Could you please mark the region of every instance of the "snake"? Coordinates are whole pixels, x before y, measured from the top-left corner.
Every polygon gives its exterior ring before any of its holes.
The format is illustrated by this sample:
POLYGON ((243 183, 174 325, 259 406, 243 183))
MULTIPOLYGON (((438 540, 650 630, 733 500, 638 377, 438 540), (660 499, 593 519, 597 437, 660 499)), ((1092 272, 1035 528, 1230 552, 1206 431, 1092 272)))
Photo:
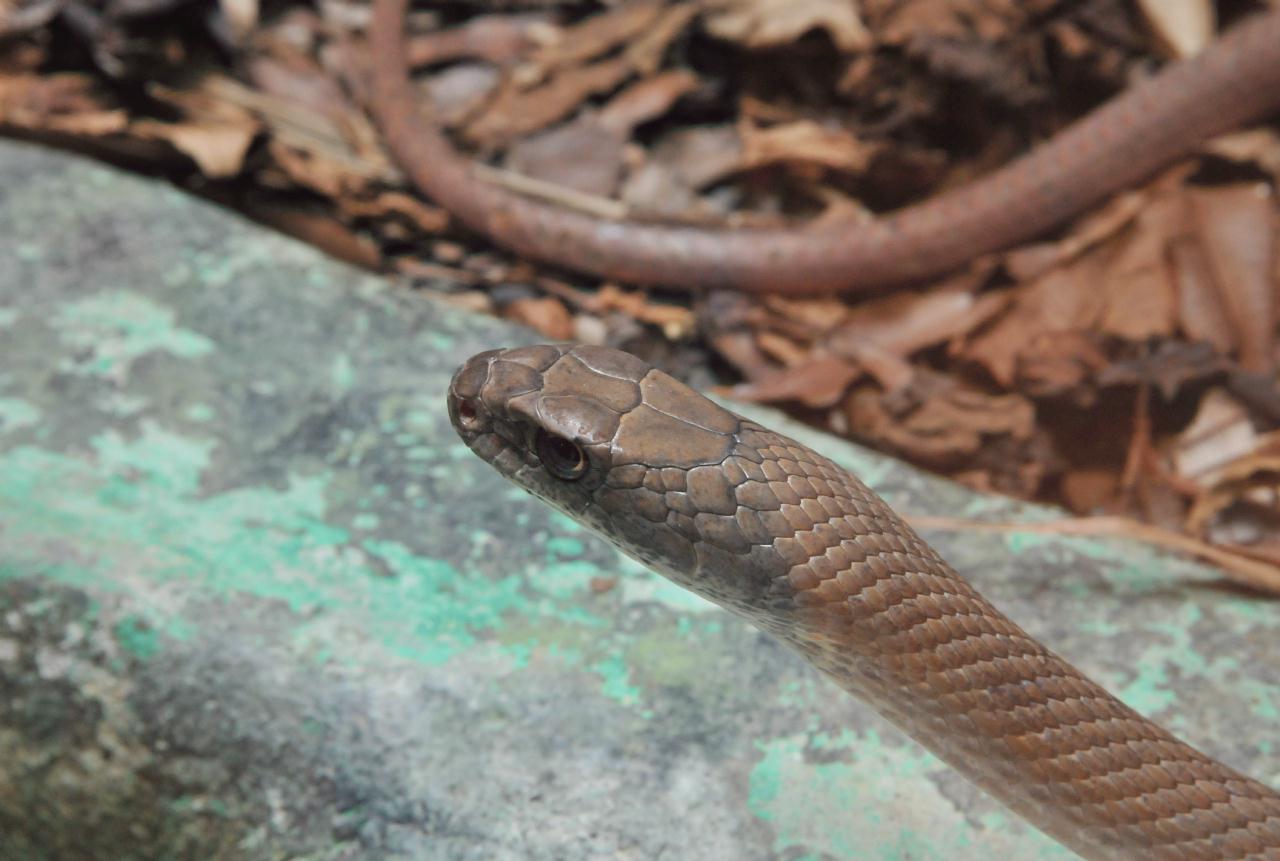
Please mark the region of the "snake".
POLYGON ((1191 152, 1205 139, 1262 118, 1280 107, 1280 7, 1248 17, 1193 58, 1169 63, 1158 73, 1139 82, 1012 162, 966 185, 866 222, 750 229, 606 219, 545 202, 482 179, 423 108, 406 66, 404 20, 409 0, 374 0, 370 32, 370 107, 390 151, 414 185, 468 227, 524 257, 623 282, 697 290, 727 289, 797 295, 880 290, 948 273, 980 256, 1040 235, 1191 152))
POLYGON ((600 535, 643 564, 774 636, 1022 818, 1085 858, 1169 861, 1280 860, 1280 794, 1197 750, 1126 705, 1032 637, 987 600, 854 474, 810 448, 723 407, 631 354, 603 346, 562 344, 488 350, 469 359, 454 373, 446 394, 450 420, 466 446, 503 476, 600 535))

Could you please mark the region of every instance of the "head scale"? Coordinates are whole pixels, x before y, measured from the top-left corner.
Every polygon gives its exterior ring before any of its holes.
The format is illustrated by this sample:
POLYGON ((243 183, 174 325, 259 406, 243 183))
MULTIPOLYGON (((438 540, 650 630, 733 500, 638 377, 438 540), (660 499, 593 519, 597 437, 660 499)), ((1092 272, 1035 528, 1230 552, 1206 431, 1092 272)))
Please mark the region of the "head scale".
POLYGON ((545 345, 484 352, 471 358, 455 373, 448 392, 449 413, 456 430, 469 447, 510 480, 604 535, 626 552, 704 596, 741 610, 779 576, 779 562, 768 546, 755 546, 743 538, 735 518, 738 506, 723 466, 741 450, 742 419, 632 355, 608 348, 580 345, 545 345))

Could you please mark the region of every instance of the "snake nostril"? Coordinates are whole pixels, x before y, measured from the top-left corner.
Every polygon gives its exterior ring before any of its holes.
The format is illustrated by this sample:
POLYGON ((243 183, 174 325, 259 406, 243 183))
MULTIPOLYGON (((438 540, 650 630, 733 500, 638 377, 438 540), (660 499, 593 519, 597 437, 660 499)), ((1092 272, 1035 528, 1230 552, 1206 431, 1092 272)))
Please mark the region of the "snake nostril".
POLYGON ((473 430, 477 428, 481 422, 480 412, 476 402, 472 399, 457 397, 452 405, 456 416, 457 424, 464 429, 473 430))

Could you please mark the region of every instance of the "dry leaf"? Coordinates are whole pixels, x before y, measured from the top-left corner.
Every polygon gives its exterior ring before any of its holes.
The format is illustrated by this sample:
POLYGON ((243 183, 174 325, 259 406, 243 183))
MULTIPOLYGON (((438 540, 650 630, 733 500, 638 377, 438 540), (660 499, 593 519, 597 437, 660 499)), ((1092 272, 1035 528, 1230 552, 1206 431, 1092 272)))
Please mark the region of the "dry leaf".
POLYGON ((736 130, 729 126, 705 126, 679 130, 667 135, 650 150, 647 160, 626 179, 621 197, 632 211, 646 215, 682 218, 713 217, 720 215, 696 192, 730 176, 739 168, 741 147, 736 130))
MULTIPOLYGON (((1267 512, 1271 521, 1280 520, 1280 500, 1275 491, 1280 482, 1280 432, 1272 432, 1257 441, 1251 452, 1224 465, 1216 482, 1196 499, 1187 517, 1187 530, 1193 534, 1204 535, 1214 519, 1221 518, 1231 507, 1239 505, 1267 512)), ((1273 534, 1268 537, 1273 543, 1276 539, 1273 534)))
POLYGON ((660 327, 667 338, 674 340, 684 337, 696 330, 696 319, 693 311, 685 306, 653 302, 643 291, 625 291, 612 284, 605 284, 593 297, 593 311, 601 314, 618 311, 636 320, 660 327))
POLYGON ((843 129, 826 127, 811 121, 803 120, 759 129, 745 123, 741 129, 742 153, 741 168, 756 169, 776 164, 810 164, 845 173, 857 175, 863 172, 874 155, 882 148, 880 144, 863 142, 855 135, 843 129))
POLYGON ((1255 448, 1258 437, 1246 409, 1223 389, 1215 387, 1205 393, 1193 422, 1173 441, 1170 454, 1177 476, 1190 485, 1206 487, 1221 479, 1223 469, 1227 464, 1244 456, 1255 448))
POLYGON ((1173 333, 1176 309, 1176 290, 1167 262, 1167 246, 1170 237, 1182 231, 1185 220, 1185 209, 1174 196, 1158 196, 1139 213, 1132 228, 1114 240, 1102 283, 1094 287, 1106 295, 1106 303, 1097 324, 1100 331, 1136 342, 1173 333))
POLYGON ((257 123, 242 124, 212 123, 207 124, 187 123, 162 123, 150 120, 139 120, 130 125, 130 132, 144 139, 163 140, 193 160, 202 174, 212 179, 223 179, 237 175, 242 169, 245 155, 258 130, 257 123))
POLYGON ((542 75, 566 67, 577 67, 585 62, 604 55, 611 50, 641 37, 657 23, 665 5, 661 0, 634 0, 589 17, 574 26, 557 29, 546 28, 541 34, 541 45, 530 64, 542 75))
POLYGON ((667 8, 654 24, 629 43, 623 53, 639 74, 647 77, 656 74, 661 67, 672 43, 692 20, 696 17, 699 11, 695 3, 686 2, 667 8))
POLYGON ((258 0, 219 0, 219 8, 225 21, 233 43, 239 44, 254 31, 258 24, 259 18, 259 5, 258 0))
POLYGON ((1017 379, 1020 389, 1030 395, 1038 397, 1070 397, 1078 406, 1090 406, 1096 397, 1092 386, 1087 385, 1102 371, 1108 367, 1108 358, 1095 336, 1083 331, 1050 331, 1037 336, 1017 357, 1017 379))
POLYGON ((35 131, 55 131, 74 135, 99 136, 124 131, 128 125, 128 115, 122 110, 106 106, 106 97, 94 80, 84 75, 66 73, 47 76, 22 74, 14 75, 0 75, 0 123, 35 131))
POLYGON ((1193 208, 1199 228, 1198 232, 1219 289, 1219 295, 1232 326, 1238 346, 1240 363, 1247 370, 1263 372, 1272 369, 1275 344, 1276 302, 1273 267, 1276 253, 1272 219, 1275 206, 1270 188, 1262 183, 1195 190, 1192 194, 1193 208))
POLYGON ((1225 306, 1220 298, 1214 275, 1203 244, 1192 238, 1174 240, 1169 249, 1169 259, 1173 270, 1178 298, 1178 314, 1183 332, 1192 340, 1210 343, 1223 355, 1231 354, 1236 344, 1235 334, 1225 306))
POLYGON ((1060 492, 1069 509, 1076 512, 1094 512, 1103 509, 1119 492, 1119 477, 1114 469, 1096 468, 1067 469, 1060 478, 1060 492))
POLYGON ((580 106, 587 97, 615 89, 631 72, 631 66, 625 59, 615 58, 584 67, 572 67, 558 73, 542 85, 526 90, 519 89, 509 82, 481 115, 466 125, 463 133, 469 141, 483 148, 496 148, 524 135, 540 130, 566 117, 580 106))
POLYGON ((414 225, 417 230, 427 234, 442 233, 450 222, 447 212, 428 204, 418 197, 400 191, 381 191, 369 199, 351 196, 338 198, 336 202, 348 218, 402 218, 414 225))
POLYGON ((559 300, 548 297, 540 298, 522 298, 514 300, 502 308, 502 316, 530 327, 551 340, 560 341, 570 340, 574 334, 573 317, 559 300))
POLYGON ((1034 429, 1034 408, 1029 401, 1017 394, 991 395, 972 388, 951 378, 931 373, 921 373, 907 390, 886 396, 867 386, 858 387, 845 401, 844 407, 851 429, 860 436, 867 437, 911 457, 935 464, 960 464, 991 444, 991 437, 1005 437, 1017 441, 1029 439, 1034 429))
POLYGON ((502 65, 515 61, 524 55, 531 45, 530 32, 536 26, 546 26, 547 17, 536 12, 519 15, 494 14, 477 16, 460 25, 428 33, 409 36, 406 45, 407 64, 413 69, 464 59, 480 60, 490 64, 502 65))
POLYGON ((1014 292, 1010 310, 960 351, 961 355, 984 366, 1001 385, 1012 389, 1018 367, 1019 359, 1036 341, 1049 334, 1088 330, 1093 327, 1105 306, 1106 296, 1097 287, 1103 277, 1105 262, 1099 254, 1089 254, 1063 267, 1052 270, 1014 292))
POLYGON ((242 202, 246 210, 253 218, 282 232, 298 238, 323 250, 334 257, 371 270, 379 268, 383 257, 378 247, 366 237, 359 235, 329 215, 305 210, 296 205, 284 206, 260 200, 242 202))
POLYGON ((912 0, 911 2, 882 4, 889 7, 881 26, 877 28, 877 35, 885 44, 902 45, 917 39, 930 37, 977 38, 990 42, 1002 40, 1010 33, 1021 29, 1026 15, 1035 13, 1034 4, 1015 0, 912 0))
POLYGON ((485 63, 474 62, 455 64, 433 75, 422 84, 433 115, 443 126, 452 127, 464 123, 483 108, 502 83, 502 77, 499 70, 485 63))
POLYGON ((1235 162, 1258 167, 1269 174, 1275 181, 1280 182, 1280 134, 1270 128, 1260 127, 1219 136, 1208 142, 1204 147, 1207 152, 1235 162))
POLYGON ((1162 48, 1169 56, 1179 59, 1189 58, 1201 52, 1213 38, 1216 27, 1216 15, 1214 4, 1208 0, 1138 0, 1138 5, 1162 48))
POLYGON ((673 70, 639 81, 617 94, 599 111, 598 118, 599 123, 624 138, 630 135, 636 126, 649 122, 667 113, 680 97, 695 89, 699 81, 692 73, 681 70, 673 70))
POLYGON ((19 0, 4 0, 0 5, 0 38, 7 38, 35 31, 47 25, 64 5, 63 0, 32 0, 26 3, 19 0))
POLYGON ((713 36, 738 43, 750 48, 770 48, 790 44, 810 30, 821 29, 828 33, 835 45, 846 53, 865 49, 871 45, 871 38, 859 15, 854 0, 708 0, 704 9, 705 27, 713 36))
POLYGON ((845 393, 849 385, 862 375, 860 368, 846 360, 835 356, 824 355, 810 358, 795 366, 783 369, 769 376, 731 387, 728 392, 733 398, 753 402, 781 402, 792 401, 816 408, 826 408, 838 403, 845 393))
POLYGON ((605 197, 612 196, 617 189, 624 165, 623 150, 625 137, 602 124, 595 114, 584 114, 569 123, 521 138, 513 144, 504 162, 506 168, 522 175, 587 194, 605 197))
POLYGON ((872 344, 903 357, 925 348, 939 344, 968 333, 987 322, 1007 306, 1010 296, 1003 290, 975 296, 972 291, 962 286, 923 293, 901 293, 861 303, 848 311, 847 318, 829 338, 826 345, 833 351, 845 355, 865 344, 872 344))

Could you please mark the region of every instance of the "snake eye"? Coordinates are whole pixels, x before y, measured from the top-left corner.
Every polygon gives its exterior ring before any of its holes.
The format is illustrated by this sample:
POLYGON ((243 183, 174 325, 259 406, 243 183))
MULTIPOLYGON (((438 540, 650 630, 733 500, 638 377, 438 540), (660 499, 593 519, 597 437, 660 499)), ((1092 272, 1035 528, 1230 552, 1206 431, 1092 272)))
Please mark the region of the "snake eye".
POLYGON ((573 480, 581 477, 585 472, 588 465, 586 454, 580 446, 568 439, 554 435, 540 429, 537 433, 535 443, 535 450, 542 463, 552 475, 564 480, 573 480))

